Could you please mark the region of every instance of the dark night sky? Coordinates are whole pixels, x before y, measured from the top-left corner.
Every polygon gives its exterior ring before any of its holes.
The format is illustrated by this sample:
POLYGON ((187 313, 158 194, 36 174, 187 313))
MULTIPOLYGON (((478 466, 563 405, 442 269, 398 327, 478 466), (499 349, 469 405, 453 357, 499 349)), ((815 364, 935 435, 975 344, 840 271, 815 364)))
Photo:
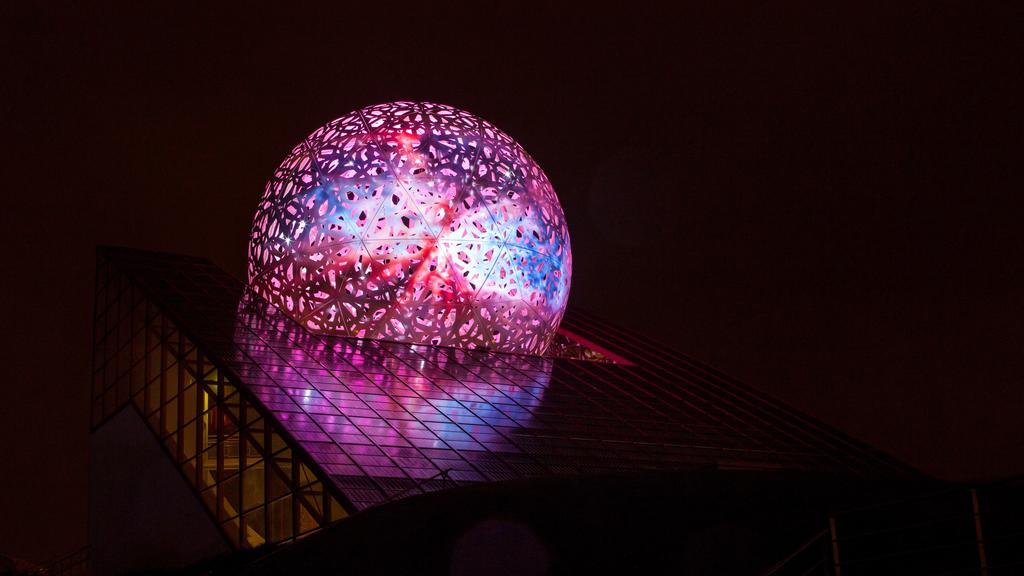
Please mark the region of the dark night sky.
POLYGON ((859 12, 775 5, 651 12, 548 11, 518 4, 508 13, 490 9, 357 13, 337 3, 331 12, 285 3, 272 13, 184 12, 170 2, 163 12, 61 7, 11 13, 13 2, 0 8, 2 54, 3 220, 5 321, 0 412, 0 551, 39 561, 85 542, 89 361, 94 246, 116 244, 206 256, 241 277, 250 219, 267 177, 293 144, 324 122, 364 105, 398 99, 426 99, 452 104, 487 118, 519 140, 545 169, 560 195, 569 222, 575 263, 571 302, 658 338, 944 479, 987 478, 1024 473, 1024 353, 1024 236, 1020 207, 1022 154, 1020 12, 980 13, 974 4, 926 4, 859 12))

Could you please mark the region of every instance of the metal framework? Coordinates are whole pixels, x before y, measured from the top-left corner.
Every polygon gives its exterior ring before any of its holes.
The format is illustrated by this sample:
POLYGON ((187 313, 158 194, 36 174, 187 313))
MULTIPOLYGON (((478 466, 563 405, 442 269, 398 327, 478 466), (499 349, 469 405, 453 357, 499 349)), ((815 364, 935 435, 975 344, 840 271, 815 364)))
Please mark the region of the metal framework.
POLYGON ((129 407, 138 411, 193 489, 228 541, 237 548, 291 540, 347 516, 352 507, 326 480, 308 454, 293 448, 293 441, 267 408, 252 400, 237 380, 218 367, 217 362, 201 351, 136 283, 116 270, 102 254, 98 259, 95 308, 93 430, 120 409, 129 407))
POLYGON ((599 358, 600 362, 342 337, 308 332, 290 317, 206 260, 118 249, 100 249, 97 278, 93 423, 98 427, 117 410, 129 405, 143 416, 233 544, 244 547, 292 539, 352 513, 402 497, 459 484, 545 476, 678 471, 698 467, 839 471, 860 476, 910 476, 914 472, 892 459, 774 401, 712 369, 571 308, 562 324, 574 358, 599 358))
POLYGON ((311 331, 405 342, 539 354, 548 348, 565 310, 571 277, 571 253, 568 232, 559 200, 542 169, 512 138, 481 118, 449 106, 422 102, 393 102, 356 110, 319 128, 290 152, 267 185, 254 220, 249 248, 249 282, 255 291, 311 331))

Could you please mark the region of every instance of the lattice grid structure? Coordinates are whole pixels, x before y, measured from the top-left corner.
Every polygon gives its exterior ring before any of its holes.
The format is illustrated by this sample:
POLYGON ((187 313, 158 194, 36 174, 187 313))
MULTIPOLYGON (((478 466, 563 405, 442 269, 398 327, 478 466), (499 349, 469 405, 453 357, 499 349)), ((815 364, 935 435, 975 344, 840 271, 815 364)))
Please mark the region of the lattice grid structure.
POLYGON ((320 127, 291 151, 268 183, 254 220, 249 248, 249 282, 255 291, 312 332, 416 343, 542 355, 548 348, 565 310, 571 278, 571 251, 567 227, 559 201, 544 171, 511 137, 481 118, 449 106, 419 102, 394 102, 360 109, 320 127))
POLYGON ((542 477, 679 472, 705 466, 752 470, 811 470, 865 477, 905 477, 914 473, 894 460, 776 402, 706 366, 570 307, 562 330, 621 359, 615 362, 510 354, 310 333, 208 260, 110 248, 98 250, 92 409, 94 431, 127 405, 146 422, 232 546, 243 547, 294 540, 362 510, 408 496, 465 484, 542 477))

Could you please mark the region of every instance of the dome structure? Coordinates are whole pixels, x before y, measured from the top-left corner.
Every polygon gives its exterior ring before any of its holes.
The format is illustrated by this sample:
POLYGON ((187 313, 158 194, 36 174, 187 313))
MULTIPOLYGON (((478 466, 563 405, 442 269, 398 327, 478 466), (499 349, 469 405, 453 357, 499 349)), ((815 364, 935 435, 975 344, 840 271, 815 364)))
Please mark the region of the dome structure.
POLYGON ((358 337, 542 355, 554 335, 566 307, 571 275, 571 251, 567 227, 559 201, 543 170, 513 139, 485 120, 450 106, 421 102, 393 102, 356 110, 319 128, 292 150, 268 182, 254 220, 249 247, 249 285, 309 330, 358 337))

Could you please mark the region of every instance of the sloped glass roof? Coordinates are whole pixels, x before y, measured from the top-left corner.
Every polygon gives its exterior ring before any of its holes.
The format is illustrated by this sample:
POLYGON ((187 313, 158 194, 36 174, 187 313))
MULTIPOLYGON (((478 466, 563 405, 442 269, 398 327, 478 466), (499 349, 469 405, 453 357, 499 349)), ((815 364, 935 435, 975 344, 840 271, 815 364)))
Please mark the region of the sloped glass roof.
POLYGON ((913 472, 891 458, 774 401, 708 367, 570 307, 563 324, 563 345, 552 347, 559 353, 605 361, 518 355, 311 334, 207 260, 121 249, 101 249, 101 255, 143 292, 211 362, 278 423, 293 448, 307 456, 356 511, 422 491, 470 483, 543 476, 676 471, 699 467, 833 471, 866 476, 908 475, 913 472))

